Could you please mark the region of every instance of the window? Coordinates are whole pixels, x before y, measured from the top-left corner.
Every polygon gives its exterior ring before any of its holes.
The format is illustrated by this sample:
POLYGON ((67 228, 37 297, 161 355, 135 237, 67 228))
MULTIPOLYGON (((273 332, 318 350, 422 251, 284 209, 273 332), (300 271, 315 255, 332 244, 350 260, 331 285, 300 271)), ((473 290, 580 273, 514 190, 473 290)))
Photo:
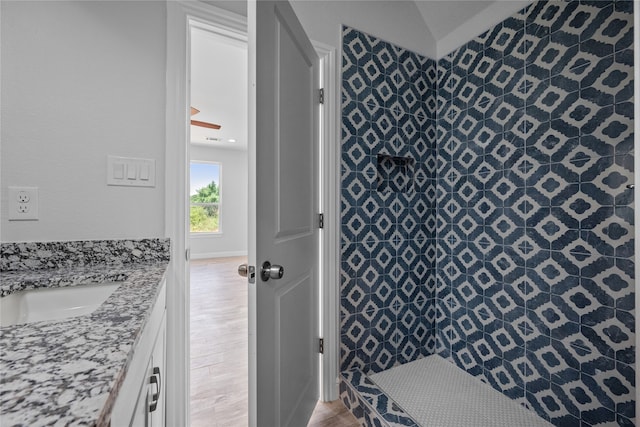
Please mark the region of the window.
POLYGON ((193 233, 221 233, 220 220, 221 196, 221 167, 219 163, 205 162, 190 162, 190 231, 193 233))

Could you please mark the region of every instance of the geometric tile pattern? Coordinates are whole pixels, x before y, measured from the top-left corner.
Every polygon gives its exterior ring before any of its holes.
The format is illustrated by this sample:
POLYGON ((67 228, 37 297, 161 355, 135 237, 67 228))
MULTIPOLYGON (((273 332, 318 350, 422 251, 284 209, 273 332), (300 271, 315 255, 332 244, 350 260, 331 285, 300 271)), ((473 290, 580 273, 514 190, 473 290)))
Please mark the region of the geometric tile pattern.
POLYGON ((634 237, 633 192, 625 186, 633 182, 633 113, 632 2, 538 1, 453 52, 438 62, 437 285, 437 352, 452 359, 460 367, 532 409, 555 425, 635 425, 634 237))
POLYGON ((358 368, 366 372, 377 372, 433 353, 435 346, 435 201, 436 197, 435 156, 436 62, 351 28, 343 27, 342 83, 341 220, 341 371, 358 368))
POLYGON ((348 27, 343 28, 342 103, 340 323, 341 327, 341 371, 358 368, 365 373, 377 372, 436 352, 557 425, 635 425, 635 306, 633 192, 626 186, 633 182, 633 1, 537 1, 436 62, 348 27))
POLYGON ((379 427, 419 427, 419 425, 411 416, 380 388, 368 376, 358 369, 355 368, 351 370, 341 372, 339 385, 340 391, 340 397, 344 404, 363 426, 379 427))

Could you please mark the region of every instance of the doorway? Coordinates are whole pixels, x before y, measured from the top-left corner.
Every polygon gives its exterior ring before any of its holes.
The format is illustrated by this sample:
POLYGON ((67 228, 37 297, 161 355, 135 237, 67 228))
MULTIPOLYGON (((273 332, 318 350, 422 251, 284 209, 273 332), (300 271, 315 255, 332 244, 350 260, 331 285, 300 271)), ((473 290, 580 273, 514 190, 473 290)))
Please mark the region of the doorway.
MULTIPOLYGON (((171 403, 167 409, 168 423, 179 425, 189 425, 190 368, 189 303, 189 260, 190 242, 188 229, 189 213, 184 204, 176 204, 174 200, 185 200, 189 197, 187 180, 189 175, 189 137, 188 114, 190 103, 189 89, 190 67, 189 39, 191 27, 214 28, 214 32, 246 43, 246 18, 213 6, 198 2, 169 2, 168 7, 167 99, 167 113, 166 214, 167 234, 172 240, 172 266, 168 275, 172 284, 168 290, 169 343, 168 352, 170 367, 168 380, 172 385, 168 390, 171 403)), ((321 180, 326 229, 322 236, 323 277, 321 293, 322 305, 322 334, 325 344, 325 352, 321 360, 322 400, 328 401, 337 399, 338 353, 338 311, 337 298, 339 238, 339 128, 338 124, 339 102, 339 64, 335 47, 313 43, 321 58, 322 79, 325 92, 325 103, 323 107, 321 155, 325 160, 321 166, 324 176, 321 180)))
POLYGON ((190 29, 190 82, 191 116, 189 158, 189 192, 190 302, 190 418, 192 427, 219 425, 248 426, 248 289, 246 280, 237 274, 238 265, 247 263, 248 180, 247 133, 247 46, 245 42, 224 36, 203 25, 192 25, 190 29))

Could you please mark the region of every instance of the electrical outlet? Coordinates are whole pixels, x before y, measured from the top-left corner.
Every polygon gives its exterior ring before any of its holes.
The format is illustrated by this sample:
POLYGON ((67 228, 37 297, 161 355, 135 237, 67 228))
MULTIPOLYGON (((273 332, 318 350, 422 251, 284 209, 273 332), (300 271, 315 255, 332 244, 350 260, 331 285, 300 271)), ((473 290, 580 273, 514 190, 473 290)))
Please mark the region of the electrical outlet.
POLYGON ((30 200, 30 196, 28 191, 26 191, 22 190, 24 191, 19 191, 17 195, 17 201, 20 203, 28 203, 30 200))
POLYGON ((9 206, 8 218, 10 221, 21 220, 38 220, 38 187, 8 187, 8 208, 9 206))

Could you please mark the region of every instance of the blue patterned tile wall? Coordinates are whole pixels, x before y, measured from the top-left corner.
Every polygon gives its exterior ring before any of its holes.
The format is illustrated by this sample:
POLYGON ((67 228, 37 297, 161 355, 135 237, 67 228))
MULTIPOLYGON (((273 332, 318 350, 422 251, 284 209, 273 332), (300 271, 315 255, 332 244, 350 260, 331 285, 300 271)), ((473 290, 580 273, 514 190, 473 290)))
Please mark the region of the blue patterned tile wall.
POLYGON ((537 2, 448 55, 438 62, 437 133, 437 194, 436 351, 559 426, 600 425, 634 425, 635 416, 634 254, 633 192, 625 186, 633 182, 633 90, 632 1, 547 1, 537 2))
POLYGON ((343 371, 357 366, 367 372, 377 372, 433 352, 435 341, 434 285, 435 281, 435 117, 436 95, 435 88, 436 62, 353 29, 345 27, 343 31, 342 102, 341 227, 341 367, 343 371))
POLYGON ((539 1, 472 40, 437 63, 350 28, 343 28, 341 312, 341 370, 357 367, 374 373, 436 351, 557 425, 635 425, 634 235, 633 193, 626 185, 633 182, 633 3, 629 1, 539 1), (382 167, 379 158, 413 160, 413 171, 401 177, 403 160, 382 167))

